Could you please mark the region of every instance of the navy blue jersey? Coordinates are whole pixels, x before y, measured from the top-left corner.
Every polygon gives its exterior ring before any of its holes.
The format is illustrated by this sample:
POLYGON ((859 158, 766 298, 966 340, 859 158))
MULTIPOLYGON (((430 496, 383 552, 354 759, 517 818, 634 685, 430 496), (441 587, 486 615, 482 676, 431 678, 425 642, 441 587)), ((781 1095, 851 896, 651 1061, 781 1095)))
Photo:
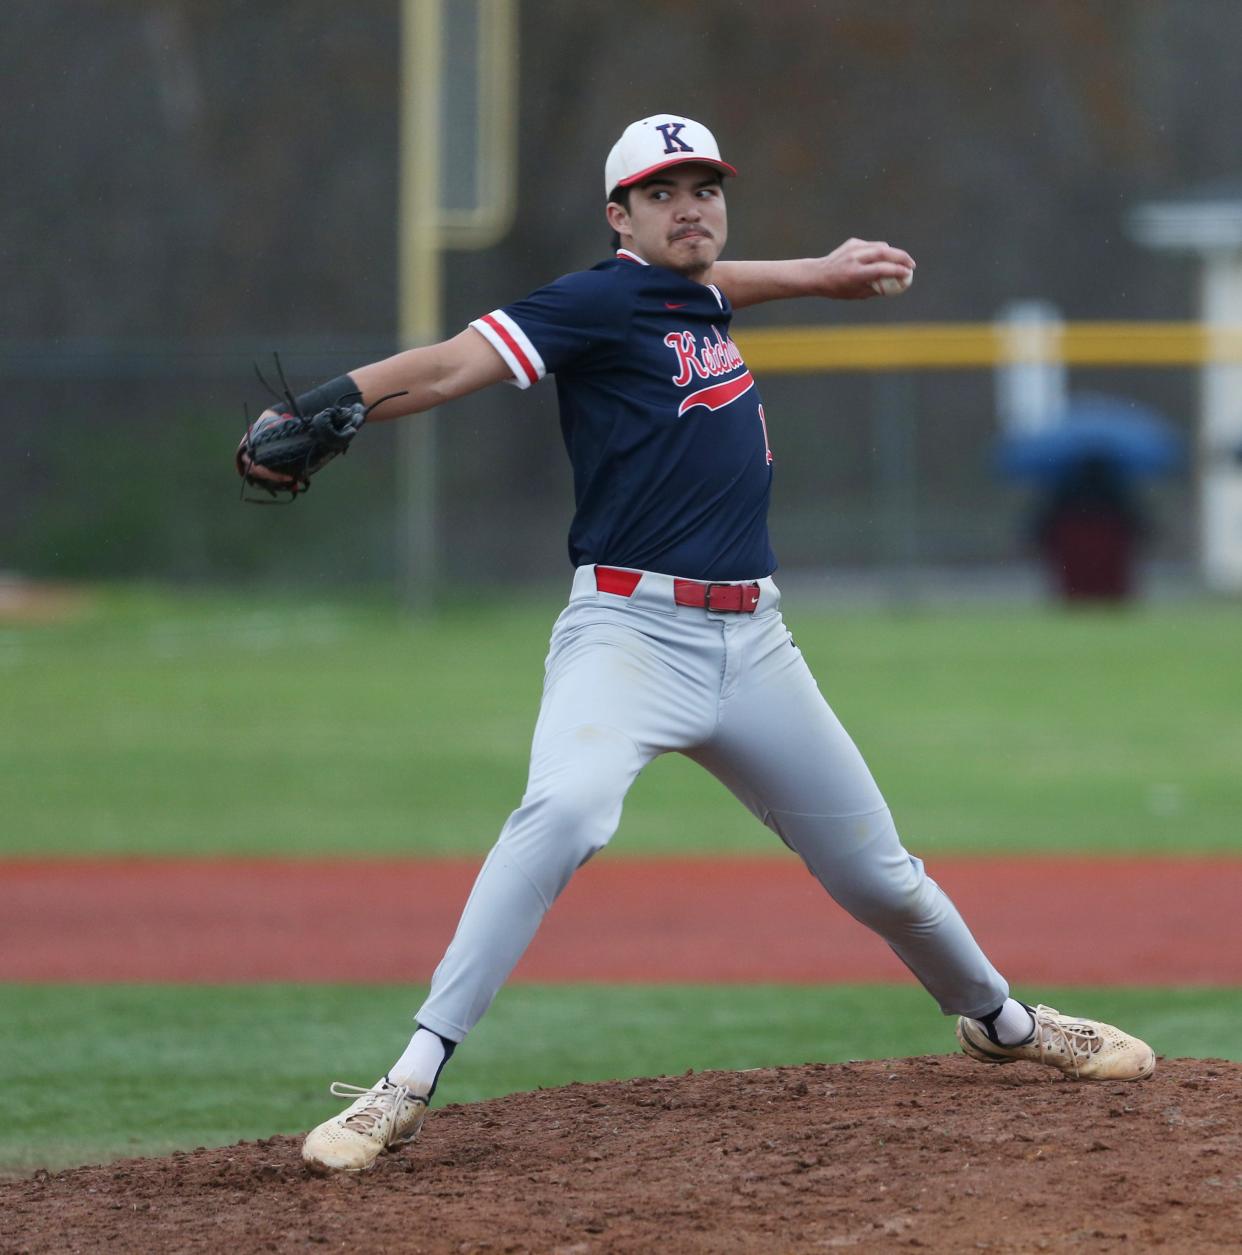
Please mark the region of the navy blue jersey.
POLYGON ((563 438, 573 466, 576 509, 569 536, 569 554, 575 566, 594 563, 648 570, 702 580, 749 580, 771 574, 776 565, 766 529, 772 473, 763 408, 757 386, 729 335, 732 310, 723 293, 623 251, 588 271, 571 274, 471 323, 505 359, 517 385, 525 389, 550 372, 556 375, 563 438))

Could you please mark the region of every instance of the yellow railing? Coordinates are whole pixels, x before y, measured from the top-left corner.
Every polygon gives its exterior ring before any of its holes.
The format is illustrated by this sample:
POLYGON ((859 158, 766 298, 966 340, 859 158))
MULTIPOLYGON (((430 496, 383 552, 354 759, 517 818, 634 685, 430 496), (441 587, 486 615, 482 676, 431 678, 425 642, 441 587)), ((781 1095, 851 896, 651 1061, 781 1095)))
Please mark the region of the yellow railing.
POLYGON ((1072 366, 1160 367, 1201 365, 1207 363, 1242 364, 1242 326, 1217 327, 1195 322, 1071 322, 1039 328, 1037 339, 1025 343, 1015 325, 1003 323, 914 323, 891 326, 766 327, 740 332, 735 336, 750 368, 767 373, 813 373, 827 371, 877 371, 907 369, 964 369, 992 367, 1006 363, 1061 361, 1072 366))

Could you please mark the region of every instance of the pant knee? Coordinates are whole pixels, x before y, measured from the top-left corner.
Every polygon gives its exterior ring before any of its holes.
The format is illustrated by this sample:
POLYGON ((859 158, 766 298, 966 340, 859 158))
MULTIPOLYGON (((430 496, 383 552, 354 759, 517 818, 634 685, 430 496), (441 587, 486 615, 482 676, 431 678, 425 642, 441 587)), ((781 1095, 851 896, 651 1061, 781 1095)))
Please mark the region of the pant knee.
POLYGON ((837 817, 831 816, 773 815, 773 825, 785 841, 802 856, 810 871, 837 902, 855 918, 880 932, 916 930, 935 927, 941 917, 943 897, 935 883, 926 876, 921 860, 909 855, 901 844, 887 807, 866 814, 837 817))
POLYGON ((504 827, 496 847, 516 862, 549 905, 560 895, 575 871, 606 846, 621 819, 621 799, 589 779, 582 779, 547 793, 527 794, 504 827))
POLYGON ((586 861, 609 842, 619 823, 622 799, 596 781, 584 779, 562 785, 557 791, 525 799, 516 814, 518 828, 544 848, 557 851, 568 866, 575 867, 586 861))
POLYGON ((574 871, 607 844, 619 824, 623 799, 641 764, 631 741, 611 729, 588 726, 553 738, 533 761, 530 781, 520 807, 508 818, 499 843, 550 901, 561 891, 574 871))
POLYGON ((854 877, 848 885, 832 890, 834 896, 849 913, 878 932, 906 934, 936 929, 943 917, 943 898, 937 886, 922 873, 921 864, 916 868, 909 865, 918 861, 910 859, 905 870, 889 874, 867 874, 854 877))

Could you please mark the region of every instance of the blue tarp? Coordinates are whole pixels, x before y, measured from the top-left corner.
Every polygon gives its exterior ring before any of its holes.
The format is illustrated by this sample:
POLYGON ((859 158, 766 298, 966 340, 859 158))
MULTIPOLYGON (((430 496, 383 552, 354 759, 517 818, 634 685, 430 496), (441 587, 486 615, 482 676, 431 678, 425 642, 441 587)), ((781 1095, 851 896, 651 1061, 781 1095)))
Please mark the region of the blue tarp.
POLYGON ((1131 475, 1162 475, 1176 470, 1185 462, 1185 438, 1172 424, 1151 408, 1124 399, 1100 395, 1084 394, 1071 398, 1063 423, 1042 432, 1003 437, 995 449, 994 466, 998 473, 1008 478, 1057 479, 1089 459, 1106 460, 1118 470, 1131 475))

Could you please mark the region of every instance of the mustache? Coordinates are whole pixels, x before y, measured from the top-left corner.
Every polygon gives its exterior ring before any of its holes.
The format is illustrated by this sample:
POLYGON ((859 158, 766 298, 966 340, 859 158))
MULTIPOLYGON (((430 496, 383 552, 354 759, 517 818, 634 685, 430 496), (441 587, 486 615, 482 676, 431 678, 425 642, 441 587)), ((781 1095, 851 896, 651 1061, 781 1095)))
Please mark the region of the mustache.
POLYGON ((704 226, 697 225, 693 226, 686 226, 678 229, 669 235, 668 240, 672 242, 690 235, 700 235, 710 239, 714 239, 712 233, 704 226))

